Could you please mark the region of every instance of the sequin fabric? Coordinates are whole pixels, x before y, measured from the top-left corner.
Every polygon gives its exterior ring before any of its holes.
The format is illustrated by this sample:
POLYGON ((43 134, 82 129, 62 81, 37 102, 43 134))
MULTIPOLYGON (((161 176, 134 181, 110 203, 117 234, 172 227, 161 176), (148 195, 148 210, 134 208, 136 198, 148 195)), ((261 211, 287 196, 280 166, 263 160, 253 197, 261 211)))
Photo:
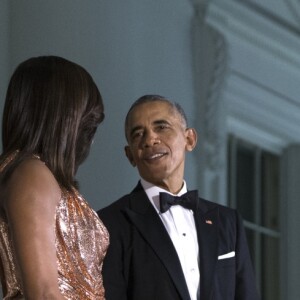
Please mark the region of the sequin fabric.
MULTIPOLYGON (((105 300, 102 273, 102 265, 109 243, 109 235, 104 225, 82 196, 75 190, 71 193, 62 188, 62 196, 56 210, 55 220, 56 242, 58 273, 58 281, 60 290, 62 294, 66 299, 75 300, 105 300)), ((5 215, 0 214, 0 273, 4 299, 24 299, 22 289, 19 272, 16 266, 16 262, 8 226, 5 215)), ((16 156, 12 154, 0 167, 0 172, 16 156)))

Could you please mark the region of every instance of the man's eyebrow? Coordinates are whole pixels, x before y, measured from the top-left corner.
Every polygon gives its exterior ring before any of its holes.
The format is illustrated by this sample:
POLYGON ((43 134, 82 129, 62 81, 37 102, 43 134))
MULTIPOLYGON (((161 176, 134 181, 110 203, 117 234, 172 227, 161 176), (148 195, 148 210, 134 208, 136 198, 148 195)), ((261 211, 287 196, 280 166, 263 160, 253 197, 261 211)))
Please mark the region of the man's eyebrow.
POLYGON ((164 119, 158 119, 160 120, 156 120, 152 123, 155 125, 168 124, 169 124, 171 123, 164 119))

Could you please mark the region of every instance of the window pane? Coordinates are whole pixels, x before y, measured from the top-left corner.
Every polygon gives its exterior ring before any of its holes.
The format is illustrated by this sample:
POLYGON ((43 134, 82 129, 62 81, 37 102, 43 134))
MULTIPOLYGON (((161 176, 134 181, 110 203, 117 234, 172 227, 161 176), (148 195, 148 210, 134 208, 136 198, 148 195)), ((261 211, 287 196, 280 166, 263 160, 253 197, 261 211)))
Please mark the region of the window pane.
POLYGON ((256 221, 255 220, 255 211, 254 206, 255 192, 254 183, 255 161, 255 154, 253 150, 248 148, 238 144, 237 150, 236 179, 237 182, 236 187, 236 198, 237 208, 245 220, 252 222, 256 221))
POLYGON ((262 254, 261 275, 262 273, 261 283, 262 299, 269 299, 276 300, 280 299, 280 290, 279 273, 280 275, 279 266, 279 259, 280 255, 279 250, 279 239, 263 235, 262 238, 262 254))
POLYGON ((261 224, 265 227, 274 230, 279 231, 279 159, 277 156, 267 153, 263 153, 262 158, 262 187, 262 191, 261 199, 262 197, 261 208, 261 224))
POLYGON ((279 225, 280 213, 279 207, 280 199, 280 186, 279 182, 280 174, 280 156, 265 151, 256 146, 231 136, 229 140, 228 156, 229 160, 228 176, 229 190, 229 203, 240 212, 245 222, 246 233, 251 257, 255 271, 258 287, 264 300, 280 300, 279 264, 280 260, 280 223, 279 225))

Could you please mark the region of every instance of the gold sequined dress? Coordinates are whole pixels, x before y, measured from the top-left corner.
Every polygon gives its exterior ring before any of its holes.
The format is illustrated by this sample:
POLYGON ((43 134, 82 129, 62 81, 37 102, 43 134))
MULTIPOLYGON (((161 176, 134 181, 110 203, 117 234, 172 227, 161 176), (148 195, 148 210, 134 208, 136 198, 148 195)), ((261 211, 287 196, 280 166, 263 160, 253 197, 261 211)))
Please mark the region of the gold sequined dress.
MULTIPOLYGON (((102 265, 109 243, 109 235, 105 227, 97 215, 78 192, 70 193, 64 189, 61 189, 61 199, 57 207, 55 218, 56 245, 59 287, 61 292, 66 299, 95 300, 104 300, 104 290, 102 276, 102 265)), ((5 216, 0 215, 0 272, 3 291, 3 299, 24 299, 20 279, 20 275, 17 270, 9 229, 5 216)), ((0 167, 1 173, 5 166, 15 157, 15 153, 13 156, 8 158, 0 167)))

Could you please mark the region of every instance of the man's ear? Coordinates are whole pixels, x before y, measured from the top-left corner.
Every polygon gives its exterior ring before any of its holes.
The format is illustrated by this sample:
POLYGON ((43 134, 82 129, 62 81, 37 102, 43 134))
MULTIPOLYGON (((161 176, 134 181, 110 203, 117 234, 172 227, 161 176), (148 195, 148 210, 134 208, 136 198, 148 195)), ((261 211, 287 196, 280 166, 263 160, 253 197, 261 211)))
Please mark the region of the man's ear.
POLYGON ((135 161, 134 161, 132 153, 129 146, 128 145, 124 147, 125 153, 127 158, 133 167, 137 166, 136 165, 135 161))
POLYGON ((192 151, 195 147, 197 143, 197 133, 195 129, 193 128, 187 128, 186 131, 186 150, 188 151, 192 151))

